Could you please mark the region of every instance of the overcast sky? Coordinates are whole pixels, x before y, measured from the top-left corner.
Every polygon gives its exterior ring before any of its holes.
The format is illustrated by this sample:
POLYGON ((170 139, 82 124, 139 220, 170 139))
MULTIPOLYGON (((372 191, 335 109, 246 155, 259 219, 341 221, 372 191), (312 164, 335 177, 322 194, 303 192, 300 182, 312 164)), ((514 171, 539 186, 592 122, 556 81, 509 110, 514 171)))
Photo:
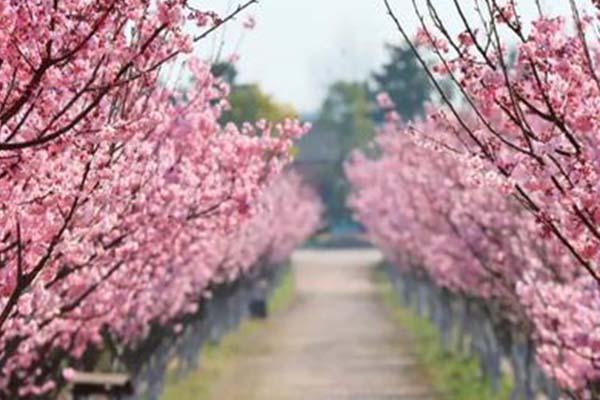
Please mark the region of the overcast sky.
MULTIPOLYGON (((241 82, 257 82, 268 92, 278 99, 292 104, 301 112, 311 112, 318 109, 328 84, 337 79, 363 79, 385 60, 384 42, 398 42, 399 36, 385 12, 383 0, 262 0, 248 12, 256 17, 258 23, 255 30, 244 35, 239 28, 241 21, 228 26, 225 36, 226 45, 224 55, 230 54, 238 48, 241 58, 238 62, 241 82), (237 42, 243 36, 239 47, 237 42)), ((410 0, 390 0, 403 22, 414 31, 416 27, 416 21, 410 9, 410 0)), ((223 13, 243 0, 196 0, 204 7, 223 13)), ((564 13, 567 0, 548 0, 545 9, 564 13)), ((436 4, 449 16, 453 14, 452 0, 437 0, 436 4)), ((525 15, 535 15, 534 0, 520 0, 525 15)), ((204 53, 211 54, 215 45, 210 40, 202 45, 204 53)), ((460 0, 469 5, 472 0, 460 0)), ((457 18, 449 17, 457 25, 457 18)))

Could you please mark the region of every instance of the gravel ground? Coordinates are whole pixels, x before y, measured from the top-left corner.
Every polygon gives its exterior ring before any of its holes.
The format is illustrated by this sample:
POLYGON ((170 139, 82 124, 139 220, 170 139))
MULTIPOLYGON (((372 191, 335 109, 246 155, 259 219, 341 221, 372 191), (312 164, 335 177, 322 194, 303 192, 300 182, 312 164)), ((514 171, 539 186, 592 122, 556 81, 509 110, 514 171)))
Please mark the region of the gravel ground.
POLYGON ((419 372, 412 355, 410 338, 390 319, 384 306, 378 301, 376 289, 370 278, 371 269, 382 257, 375 250, 307 250, 297 252, 293 259, 297 285, 296 299, 290 309, 270 320, 260 334, 248 339, 246 348, 236 359, 230 371, 215 384, 214 400, 434 400, 432 392, 419 372))

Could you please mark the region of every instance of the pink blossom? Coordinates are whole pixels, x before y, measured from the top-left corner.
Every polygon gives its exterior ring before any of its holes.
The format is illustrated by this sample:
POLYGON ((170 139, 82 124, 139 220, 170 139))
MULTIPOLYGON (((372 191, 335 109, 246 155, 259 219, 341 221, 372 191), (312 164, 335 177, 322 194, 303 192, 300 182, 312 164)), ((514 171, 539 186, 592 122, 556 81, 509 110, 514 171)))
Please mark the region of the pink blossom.
POLYGON ((388 110, 392 109, 396 106, 395 105, 388 93, 383 92, 378 94, 376 99, 379 107, 384 110, 388 110))
POLYGON ((244 22, 243 25, 244 28, 248 30, 254 30, 256 27, 257 21, 256 23, 256 18, 253 16, 248 16, 244 22))
POLYGON ((75 370, 71 368, 65 368, 62 373, 64 378, 68 381, 72 381, 74 379, 75 375, 75 370))
POLYGON ((537 361, 547 375, 576 398, 592 398, 600 378, 597 360, 600 263, 599 211, 600 143, 597 120, 600 113, 600 81, 596 65, 600 57, 600 45, 594 30, 599 18, 583 14, 571 27, 569 18, 547 14, 529 23, 518 15, 518 0, 493 3, 486 26, 501 31, 494 46, 476 42, 469 31, 450 36, 446 27, 427 21, 417 34, 414 44, 431 48, 439 57, 429 67, 434 77, 445 80, 450 73, 459 86, 465 106, 430 106, 426 120, 414 122, 409 129, 394 121, 387 122, 376 142, 381 156, 378 160, 356 155, 346 168, 354 190, 349 203, 373 240, 395 264, 428 277, 442 287, 502 306, 497 318, 529 329, 520 331, 535 343, 537 361), (507 62, 511 43, 516 43, 514 63, 507 62), (450 43, 455 52, 448 53, 450 43))
MULTIPOLYGON (((176 327, 187 314, 194 313, 212 285, 237 279, 264 260, 281 262, 319 226, 320 204, 315 194, 296 177, 283 172, 290 162, 294 141, 307 133, 307 127, 294 119, 276 124, 264 121, 241 127, 219 124, 229 88, 210 73, 210 66, 188 55, 192 41, 185 22, 214 17, 181 6, 179 1, 116 0, 82 1, 60 2, 57 11, 50 2, 0 4, 0 25, 13 28, 0 30, 0 82, 0 86, 2 127, 0 135, 0 327, 0 398, 41 397, 56 388, 55 370, 46 362, 47 354, 62 354, 61 364, 76 365, 85 353, 103 347, 105 334, 121 348, 132 347, 144 339, 154 324, 176 327), (171 67, 178 59, 187 66, 192 81, 185 94, 160 82, 161 66, 171 67), (76 30, 71 23, 73 14, 78 16, 76 30)), ((64 379, 72 379, 72 369, 63 370, 64 379)))

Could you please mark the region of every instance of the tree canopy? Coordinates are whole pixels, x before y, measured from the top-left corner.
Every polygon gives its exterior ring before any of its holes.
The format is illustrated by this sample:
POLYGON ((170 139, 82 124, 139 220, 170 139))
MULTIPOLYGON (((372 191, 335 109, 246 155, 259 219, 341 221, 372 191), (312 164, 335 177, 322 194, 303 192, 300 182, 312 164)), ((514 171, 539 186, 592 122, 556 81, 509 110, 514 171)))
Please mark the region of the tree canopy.
MULTIPOLYGON (((382 92, 387 92, 395 104, 395 110, 401 115, 404 120, 410 120, 417 116, 424 116, 424 106, 431 95, 431 86, 427 76, 419 64, 412 51, 406 45, 400 45, 386 44, 389 58, 387 62, 382 65, 380 69, 372 74, 373 85, 372 89, 375 94, 382 92)), ((376 119, 380 120, 384 116, 379 110, 375 113, 376 119)))

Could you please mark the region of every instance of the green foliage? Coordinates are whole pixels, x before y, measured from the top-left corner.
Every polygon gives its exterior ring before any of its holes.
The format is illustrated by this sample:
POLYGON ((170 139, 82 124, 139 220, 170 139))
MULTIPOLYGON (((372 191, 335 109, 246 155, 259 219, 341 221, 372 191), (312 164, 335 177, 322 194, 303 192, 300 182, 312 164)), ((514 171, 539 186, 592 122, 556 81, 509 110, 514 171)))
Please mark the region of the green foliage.
MULTIPOLYGON (((406 46, 402 46, 387 44, 386 47, 389 57, 389 61, 382 66, 380 71, 373 73, 372 77, 374 84, 373 90, 375 94, 382 92, 387 92, 396 105, 396 111, 406 120, 412 120, 415 116, 420 116, 424 114, 424 106, 431 94, 431 86, 426 74, 411 50, 406 46)), ((382 116, 382 112, 376 112, 377 120, 381 120, 382 116)))
POLYGON ((225 112, 222 118, 222 123, 232 122, 239 126, 245 122, 253 122, 263 119, 273 122, 279 122, 287 118, 293 118, 297 117, 297 113, 291 105, 281 103, 276 101, 269 95, 263 92, 259 85, 255 84, 239 84, 236 82, 238 74, 237 70, 233 64, 225 62, 213 64, 211 70, 214 75, 221 78, 231 86, 231 92, 229 99, 231 109, 225 112))
POLYGON ((274 122, 278 122, 288 118, 296 117, 297 113, 292 106, 277 102, 270 96, 264 93, 258 85, 254 84, 249 84, 245 85, 235 85, 229 98, 231 109, 223 114, 223 122, 232 122, 239 125, 245 122, 252 122, 264 119, 274 122))
POLYGON ((371 116, 371 105, 368 88, 366 82, 354 82, 338 81, 331 85, 324 100, 310 136, 302 147, 303 151, 313 154, 319 154, 320 161, 318 186, 322 197, 327 207, 328 219, 333 224, 339 224, 351 220, 351 212, 345 207, 348 190, 348 185, 343 176, 343 164, 353 149, 365 147, 374 138, 375 128, 371 116))
POLYGON ((233 64, 226 62, 220 62, 212 65, 211 70, 214 76, 221 78, 231 86, 234 85, 238 74, 237 70, 233 64))
POLYGON ((370 117, 370 104, 368 88, 366 83, 362 82, 350 82, 338 81, 331 85, 327 95, 322 105, 317 123, 317 126, 324 131, 334 132, 337 137, 340 148, 341 158, 345 159, 349 152, 354 149, 363 147, 373 139, 374 133, 374 125, 370 117))
MULTIPOLYGON (((161 400, 206 400, 213 399, 212 392, 217 381, 233 366, 236 357, 243 353, 247 347, 251 345, 252 339, 255 335, 260 335, 265 326, 265 322, 254 320, 243 321, 238 331, 227 334, 219 344, 208 343, 203 347, 200 357, 201 368, 182 379, 177 378, 176 361, 167 375, 167 384, 161 400)), ((269 312, 277 314, 290 307, 295 295, 295 283, 293 271, 289 269, 284 275, 279 285, 275 290, 269 300, 269 312)))
MULTIPOLYGON (((411 50, 405 46, 386 45, 389 56, 385 64, 377 71, 372 74, 370 83, 363 81, 337 81, 330 86, 315 123, 312 135, 308 140, 319 142, 321 148, 327 149, 329 154, 322 157, 326 162, 320 167, 318 184, 322 198, 327 206, 327 215, 331 226, 340 227, 352 222, 351 213, 345 205, 349 189, 343 173, 343 163, 354 149, 363 149, 374 139, 376 123, 382 122, 384 116, 375 103, 376 94, 383 91, 388 93, 396 105, 396 109, 405 120, 410 120, 419 115, 424 115, 424 106, 431 94, 431 88, 428 79, 411 50)), ((319 147, 312 145, 306 151, 313 152, 323 152, 319 147)))
POLYGON ((296 287, 295 276, 291 267, 286 267, 288 268, 283 276, 281 281, 269 299, 269 312, 272 314, 277 314, 284 311, 290 306, 294 299, 296 287))
POLYGON ((451 400, 509 400, 512 389, 512 385, 509 379, 505 377, 498 393, 493 393, 490 383, 481 376, 477 358, 456 352, 448 352, 442 348, 438 330, 429 320, 415 316, 413 312, 401 306, 399 299, 386 275, 382 268, 378 268, 374 275, 382 300, 390 311, 393 317, 415 339, 415 352, 420 362, 428 374, 437 392, 442 393, 444 398, 451 400))

